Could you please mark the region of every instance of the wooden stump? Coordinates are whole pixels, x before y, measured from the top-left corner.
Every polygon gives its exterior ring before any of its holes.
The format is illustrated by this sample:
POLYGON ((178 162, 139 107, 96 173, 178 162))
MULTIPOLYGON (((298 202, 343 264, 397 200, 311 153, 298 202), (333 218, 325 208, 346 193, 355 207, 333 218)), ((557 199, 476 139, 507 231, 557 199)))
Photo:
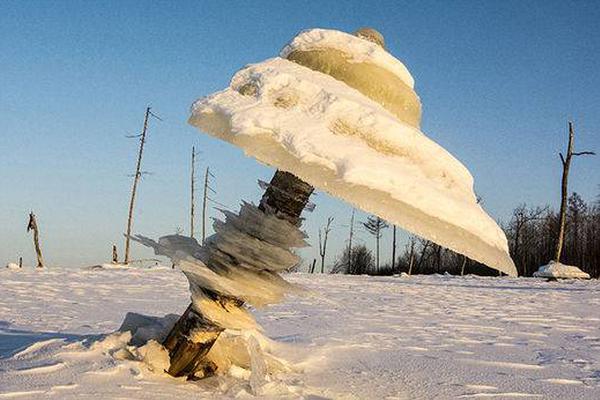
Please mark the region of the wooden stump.
MULTIPOLYGON (((173 376, 203 377, 208 376, 215 372, 215 366, 206 361, 205 357, 208 353, 224 328, 207 319, 190 304, 173 328, 163 343, 164 347, 169 351, 171 364, 168 373, 173 376)), ((313 187, 290 173, 278 170, 273 177, 260 202, 259 209, 266 214, 275 215, 276 217, 296 225, 300 225, 300 217, 313 191, 313 187)), ((217 303, 222 305, 234 303, 240 308, 243 304, 242 300, 229 298, 205 289, 204 294, 217 303)))

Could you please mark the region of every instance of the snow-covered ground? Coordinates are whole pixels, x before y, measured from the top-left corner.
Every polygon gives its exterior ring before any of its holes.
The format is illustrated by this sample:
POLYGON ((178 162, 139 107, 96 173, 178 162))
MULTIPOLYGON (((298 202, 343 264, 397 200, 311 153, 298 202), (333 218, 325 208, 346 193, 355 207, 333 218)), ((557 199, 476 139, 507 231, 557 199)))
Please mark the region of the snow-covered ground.
MULTIPOLYGON (((488 398, 600 399, 600 284, 597 280, 548 282, 531 279, 458 277, 440 276, 390 277, 338 276, 297 274, 288 278, 314 291, 311 296, 288 299, 285 303, 257 312, 266 334, 278 342, 277 355, 291 362, 295 370, 274 378, 265 398, 346 399, 425 399, 488 398)), ((2 269, 0 275, 0 398, 70 399, 140 398, 149 399, 172 398, 203 399, 254 398, 242 371, 238 371, 239 378, 223 377, 194 382, 171 378, 149 365, 123 357, 129 334, 116 332, 128 311, 155 316, 182 312, 189 303, 188 283, 180 272, 166 269, 83 271, 52 268, 46 271, 2 269)))

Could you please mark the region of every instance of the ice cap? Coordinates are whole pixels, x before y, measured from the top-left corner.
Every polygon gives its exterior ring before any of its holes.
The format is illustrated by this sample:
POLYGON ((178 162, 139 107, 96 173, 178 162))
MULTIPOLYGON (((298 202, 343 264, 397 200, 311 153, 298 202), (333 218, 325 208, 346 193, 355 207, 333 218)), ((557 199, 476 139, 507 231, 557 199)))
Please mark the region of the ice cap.
POLYGON ((516 275, 516 269, 509 255, 506 237, 496 223, 479 205, 473 190, 473 178, 467 169, 454 157, 420 131, 420 102, 413 88, 414 80, 404 65, 371 39, 379 40, 373 31, 360 30, 360 36, 332 30, 315 29, 302 32, 283 48, 279 57, 245 67, 232 78, 229 88, 194 102, 189 122, 205 132, 242 148, 246 154, 261 162, 292 173, 313 186, 425 238, 510 275, 516 275))

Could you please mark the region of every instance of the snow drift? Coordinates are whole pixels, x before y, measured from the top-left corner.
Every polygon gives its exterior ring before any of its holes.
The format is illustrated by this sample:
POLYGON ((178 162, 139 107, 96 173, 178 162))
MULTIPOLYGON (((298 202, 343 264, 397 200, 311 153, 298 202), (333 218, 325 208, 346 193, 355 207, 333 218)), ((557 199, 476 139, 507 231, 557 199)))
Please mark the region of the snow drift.
POLYGON ((336 31, 315 29, 301 33, 286 46, 278 57, 245 67, 233 76, 229 88, 198 100, 193 106, 189 122, 209 134, 234 144, 259 161, 292 173, 313 186, 318 188, 419 235, 510 275, 516 275, 516 269, 509 255, 506 237, 494 221, 479 205, 473 190, 473 178, 467 169, 449 153, 422 133, 419 128, 421 113, 420 101, 413 88, 414 80, 404 65, 379 45, 363 38, 336 31))
POLYGON ((538 277, 556 279, 590 279, 590 275, 577 267, 551 261, 549 264, 541 267, 533 274, 534 277, 538 277))

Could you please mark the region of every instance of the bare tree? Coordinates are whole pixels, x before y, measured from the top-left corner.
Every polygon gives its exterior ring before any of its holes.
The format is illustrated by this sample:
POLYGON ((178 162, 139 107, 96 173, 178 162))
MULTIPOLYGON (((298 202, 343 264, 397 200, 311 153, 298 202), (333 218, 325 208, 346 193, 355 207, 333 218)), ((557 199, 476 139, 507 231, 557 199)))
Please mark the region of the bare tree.
POLYGON ((410 242, 409 260, 408 276, 412 275, 413 268, 415 259, 415 253, 416 237, 412 235, 410 235, 409 244, 410 242))
POLYGON ((461 271, 460 275, 463 276, 464 276, 465 269, 467 262, 467 257, 463 255, 462 258, 461 271))
POLYGON ((27 228, 27 232, 33 231, 33 237, 34 245, 37 257, 37 268, 43 268, 44 264, 40 245, 39 240, 39 230, 35 214, 31 211, 29 215, 29 220, 27 228))
POLYGON ((393 230, 392 249, 392 260, 391 265, 392 269, 392 273, 394 273, 395 269, 396 259, 396 235, 397 229, 396 225, 393 225, 393 230))
POLYGON ((380 248, 379 244, 382 236, 382 231, 389 226, 384 220, 377 216, 369 216, 366 222, 363 222, 363 225, 368 232, 375 237, 376 241, 376 270, 379 270, 380 260, 380 248))
POLYGON ((330 232, 331 228, 330 229, 331 224, 334 219, 333 217, 328 217, 326 225, 323 231, 323 236, 320 227, 318 235, 319 239, 319 252, 321 259, 321 273, 324 273, 324 268, 326 252, 327 246, 328 236, 330 232))
POLYGON ((209 167, 206 168, 204 183, 203 195, 202 216, 202 243, 204 243, 206 236, 206 229, 207 207, 207 202, 212 199, 208 197, 208 191, 215 193, 214 189, 210 186, 210 179, 215 177, 210 171, 209 167))
POLYGON ((142 175, 141 166, 144 147, 146 140, 149 116, 151 115, 160 120, 160 118, 151 112, 151 107, 147 107, 145 113, 142 132, 140 135, 134 136, 140 138, 140 143, 137 157, 136 168, 133 178, 133 184, 131 192, 128 215, 127 226, 125 240, 125 248, 124 263, 128 264, 130 260, 130 239, 132 228, 133 218, 133 214, 138 183, 142 175))
POLYGON ((355 209, 353 207, 350 222, 350 228, 349 233, 347 259, 348 257, 347 263, 348 261, 348 270, 350 270, 352 263, 352 244, 354 232, 355 209))
POLYGON ((191 178, 190 182, 191 186, 190 211, 190 237, 194 239, 194 229, 195 207, 195 159, 196 155, 195 148, 193 145, 192 149, 191 160, 191 178))
POLYGON ((559 230, 555 254, 555 261, 560 263, 560 260, 564 242, 564 237, 566 222, 568 187, 568 176, 573 155, 574 156, 591 155, 595 155, 593 151, 573 152, 574 142, 574 130, 572 121, 568 121, 569 138, 566 158, 562 153, 559 153, 563 169, 561 185, 561 202, 559 214, 559 230))

